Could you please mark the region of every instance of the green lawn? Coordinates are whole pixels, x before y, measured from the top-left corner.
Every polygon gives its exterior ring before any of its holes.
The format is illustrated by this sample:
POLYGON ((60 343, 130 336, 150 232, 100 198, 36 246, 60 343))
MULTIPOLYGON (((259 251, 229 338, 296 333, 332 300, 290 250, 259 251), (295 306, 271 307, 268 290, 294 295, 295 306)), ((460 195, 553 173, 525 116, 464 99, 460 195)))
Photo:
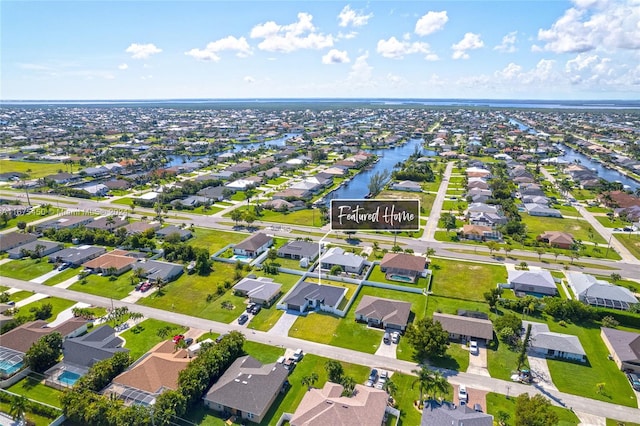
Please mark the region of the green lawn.
POLYGON ((219 212, 223 210, 223 208, 221 207, 211 206, 207 206, 205 209, 205 206, 200 206, 190 210, 186 209, 182 210, 177 210, 186 213, 193 214, 208 215, 212 215, 219 212))
POLYGON ((622 245, 628 249, 631 253, 634 256, 638 259, 640 259, 640 235, 625 235, 619 234, 621 235, 615 235, 614 238, 619 241, 622 245))
POLYGON ((588 212, 595 213, 607 213, 612 211, 612 209, 606 207, 596 206, 589 206, 585 208, 588 212))
POLYGON ((67 280, 79 274, 82 268, 78 267, 76 268, 68 268, 54 276, 43 282, 43 285, 52 286, 58 284, 67 280))
POLYGON ((195 228, 193 232, 194 237, 189 240, 189 244, 196 248, 205 248, 209 250, 211 254, 212 254, 229 244, 234 244, 239 242, 248 237, 248 235, 234 232, 227 232, 219 230, 200 228, 195 228))
POLYGON ((420 203, 421 215, 427 215, 430 213, 433 203, 435 200, 435 195, 428 193, 421 193, 398 191, 388 190, 384 190, 375 198, 380 199, 419 199, 420 203))
POLYGON ((36 208, 37 212, 20 215, 14 218, 9 219, 6 223, 0 223, 0 230, 5 229, 9 229, 17 226, 18 222, 24 222, 28 224, 33 221, 42 219, 62 211, 65 209, 60 209, 53 207, 49 209, 49 213, 47 213, 41 209, 37 209, 36 208))
POLYGON ((606 426, 640 426, 640 423, 624 422, 618 421, 614 419, 608 418, 606 420, 606 426))
POLYGON ((622 220, 618 217, 614 217, 612 221, 608 216, 594 216, 597 221, 599 222, 604 226, 610 228, 624 228, 625 226, 629 226, 630 222, 622 220))
POLYGON ((0 266, 0 275, 12 278, 28 281, 51 271, 55 268, 52 263, 48 263, 46 259, 36 259, 26 258, 24 259, 14 260, 1 265, 0 266))
MULTIPOLYGON (((271 210, 263 209, 259 217, 257 217, 257 221, 262 222, 271 222, 288 224, 321 227, 323 223, 320 211, 315 209, 304 209, 291 212, 279 212, 271 210)), ((243 205, 234 210, 246 211, 245 210, 249 209, 253 210, 253 206, 243 205)), ((223 216, 226 217, 230 217, 230 211, 223 216)))
POLYGON ((26 396, 33 400, 57 407, 60 407, 60 401, 59 399, 63 392, 45 385, 44 385, 43 381, 30 375, 21 380, 8 388, 7 391, 17 394, 26 396))
POLYGON ((29 312, 29 315, 33 315, 28 311, 32 308, 39 308, 44 304, 48 303, 52 305, 52 312, 50 317, 45 321, 50 322, 55 320, 58 314, 76 304, 75 301, 49 296, 44 299, 39 300, 28 304, 20 308, 20 312, 24 313, 29 312))
POLYGON ((496 286, 497 283, 502 283, 506 282, 507 274, 506 268, 502 266, 467 262, 459 262, 451 260, 432 258, 431 267, 433 274, 431 290, 435 295, 476 301, 484 301, 483 294, 496 286), (469 282, 469 277, 473 277, 473 285, 469 282))
MULTIPOLYGON (((202 276, 195 274, 190 275, 184 274, 179 278, 165 286, 165 295, 153 294, 140 300, 138 304, 200 317, 217 321, 229 323, 241 315, 246 307, 245 298, 233 295, 232 289, 226 290, 224 294, 214 300, 207 302, 207 296, 211 294, 215 299, 218 286, 224 286, 224 281, 229 281, 231 285, 235 284, 235 265, 218 262, 214 262, 214 271, 208 276, 202 276), (222 308, 223 302, 231 302, 232 309, 222 308)), ((247 272, 242 272, 243 277, 247 272)))
POLYGON ((0 170, 4 173, 14 172, 27 173, 29 179, 38 179, 48 175, 58 173, 59 170, 66 171, 67 166, 59 162, 50 163, 46 162, 33 162, 10 160, 0 160, 0 170))
POLYGON ((271 185, 279 185, 283 184, 289 180, 289 178, 285 177, 279 177, 275 178, 269 179, 267 183, 271 185))
POLYGON ((166 339, 171 339, 176 334, 184 333, 187 329, 178 325, 154 319, 147 319, 142 321, 137 325, 123 332, 120 336, 126 341, 124 347, 130 350, 130 354, 132 359, 136 360, 160 342, 166 339), (168 337, 165 338, 158 336, 158 330, 165 327, 171 327, 172 329, 168 337))
MULTIPOLYGON (((56 419, 53 417, 47 417, 32 413, 31 411, 26 411, 26 419, 31 422, 36 426, 47 426, 56 419)), ((0 411, 4 413, 9 413, 10 411, 11 404, 7 402, 0 401, 0 411)), ((62 412, 59 413, 62 414, 62 412)))
POLYGON ((134 290, 134 286, 137 282, 132 282, 133 271, 129 271, 117 277, 113 282, 110 277, 100 276, 93 274, 86 277, 86 283, 83 284, 82 280, 75 283, 68 288, 72 290, 115 299, 120 300, 128 296, 130 292, 134 290))
MULTIPOLYGON (((507 412, 510 416, 510 420, 507 424, 515 424, 515 408, 516 398, 514 397, 507 398, 506 395, 503 395, 490 392, 486 395, 487 411, 488 414, 492 414, 495 418, 500 411, 507 412)), ((569 409, 556 406, 552 406, 551 410, 555 412, 558 417, 558 421, 554 426, 573 426, 579 424, 580 422, 579 418, 569 409)))
POLYGON ((381 271, 379 265, 375 265, 370 274, 368 280, 382 283, 386 283, 395 285, 404 286, 415 288, 426 288, 428 281, 428 277, 426 278, 420 277, 416 283, 411 283, 398 281, 386 280, 385 273, 381 271))
MULTIPOLYGON (((413 404, 414 400, 420 399, 420 393, 418 387, 414 383, 416 378, 413 376, 395 372, 391 377, 391 381, 397 385, 398 390, 394 397, 396 403, 396 407, 401 411, 399 424, 405 426, 414 426, 420 424, 422 413, 415 408, 413 404)), ((448 400, 452 400, 453 396, 453 387, 449 384, 449 392, 443 397, 448 400)))
POLYGON ((496 339, 487 347, 487 366, 491 377, 509 381, 511 375, 517 368, 517 352, 512 350, 505 344, 496 339))
MULTIPOLYGON (((111 204, 116 204, 130 206, 134 204, 134 198, 128 197, 125 197, 121 198, 114 200, 111 201, 111 204)), ((138 208, 138 206, 135 207, 138 208)))
POLYGON ((246 353, 264 364, 276 362, 280 356, 283 356, 285 352, 285 348, 274 346, 248 341, 244 342, 243 348, 246 353))
POLYGON ((9 295, 10 299, 9 300, 14 302, 16 303, 29 297, 33 295, 34 295, 34 293, 29 291, 23 290, 24 291, 19 291, 11 294, 9 295))
POLYGON ((466 201, 450 200, 445 200, 443 203, 442 207, 442 211, 444 212, 448 212, 449 211, 455 213, 459 212, 460 210, 464 210, 468 207, 468 203, 466 201))
POLYGON ((584 220, 531 216, 527 214, 522 214, 522 221, 527 225, 527 235, 534 240, 538 235, 547 231, 559 231, 571 233, 575 238, 584 241, 598 242, 600 244, 606 244, 606 240, 593 229, 593 238, 590 238, 588 230, 592 227, 584 220))
POLYGON ((580 217, 581 216, 578 212, 576 208, 572 206, 567 206, 560 204, 554 204, 549 207, 559 210, 563 216, 576 216, 580 217))

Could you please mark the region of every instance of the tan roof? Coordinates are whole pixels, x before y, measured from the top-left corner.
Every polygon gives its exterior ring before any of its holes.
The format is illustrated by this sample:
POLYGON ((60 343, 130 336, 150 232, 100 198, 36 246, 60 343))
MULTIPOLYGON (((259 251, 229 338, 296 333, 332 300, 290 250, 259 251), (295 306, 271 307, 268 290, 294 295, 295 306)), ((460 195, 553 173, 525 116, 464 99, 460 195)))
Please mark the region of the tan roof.
POLYGON ((405 270, 412 270, 421 273, 425 269, 428 262, 426 258, 409 254, 401 253, 386 253, 383 258, 380 265, 381 268, 395 268, 405 270))
POLYGON ((327 382, 322 389, 312 389, 306 393, 289 422, 291 426, 324 426, 328 425, 337 426, 343 425, 348 426, 354 425, 365 426, 381 426, 387 405, 387 395, 385 391, 367 387, 359 384, 355 386, 355 395, 351 397, 344 397, 340 396, 343 390, 342 385, 327 382))
POLYGON ((484 232, 492 232, 492 228, 487 226, 479 225, 473 225, 465 224, 463 227, 463 234, 474 234, 482 236, 484 232))
POLYGON ((39 339, 43 336, 58 332, 64 337, 72 333, 87 324, 86 320, 79 318, 72 318, 54 327, 49 327, 47 321, 39 320, 23 324, 3 334, 0 339, 0 346, 24 353, 39 339))
POLYGON ((177 389, 178 383, 179 372, 186 368, 191 359, 187 357, 187 350, 181 350, 174 352, 174 343, 169 340, 160 343, 150 350, 150 354, 138 364, 116 377, 113 382, 151 393, 155 393, 159 391, 163 388, 172 389, 177 389))
POLYGON ((119 250, 115 250, 104 254, 83 264, 84 267, 94 269, 99 268, 105 270, 113 267, 119 270, 131 264, 136 263, 137 259, 124 255, 127 251, 119 250))
POLYGON ((549 244, 560 243, 568 244, 572 244, 574 239, 573 235, 569 233, 558 231, 546 231, 538 237, 541 239, 547 239, 549 242, 549 244))
POLYGON ((367 318, 377 319, 387 324, 406 326, 410 315, 411 303, 389 299, 382 298, 365 295, 362 298, 356 310, 356 315, 362 315, 367 318))
POLYGON ((433 313, 433 320, 440 322, 444 330, 450 333, 459 335, 485 339, 489 340, 493 340, 493 326, 491 321, 482 319, 439 313, 433 313))

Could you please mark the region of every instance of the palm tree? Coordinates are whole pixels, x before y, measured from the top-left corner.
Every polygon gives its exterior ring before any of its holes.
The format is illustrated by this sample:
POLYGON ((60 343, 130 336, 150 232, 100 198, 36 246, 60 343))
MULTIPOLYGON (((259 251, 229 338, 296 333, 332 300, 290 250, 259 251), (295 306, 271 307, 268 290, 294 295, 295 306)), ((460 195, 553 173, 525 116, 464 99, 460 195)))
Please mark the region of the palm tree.
POLYGON ((397 385, 391 380, 389 378, 383 385, 383 390, 384 390, 392 397, 395 395, 398 389, 397 385))
POLYGON ((423 365, 419 370, 412 370, 412 373, 416 374, 417 378, 413 381, 412 386, 412 390, 417 383, 420 394, 418 408, 421 408, 423 404, 423 395, 428 392, 431 386, 431 379, 432 381, 431 371, 428 367, 423 365))
POLYGON ((305 384, 308 388, 309 391, 313 385, 317 382, 318 378, 318 377, 317 373, 313 372, 310 374, 305 376, 301 378, 301 383, 304 387, 305 384))
POLYGON ((9 414, 16 420, 20 421, 25 419, 26 410, 28 402, 28 399, 23 395, 19 396, 15 395, 12 399, 10 407, 10 411, 9 414))

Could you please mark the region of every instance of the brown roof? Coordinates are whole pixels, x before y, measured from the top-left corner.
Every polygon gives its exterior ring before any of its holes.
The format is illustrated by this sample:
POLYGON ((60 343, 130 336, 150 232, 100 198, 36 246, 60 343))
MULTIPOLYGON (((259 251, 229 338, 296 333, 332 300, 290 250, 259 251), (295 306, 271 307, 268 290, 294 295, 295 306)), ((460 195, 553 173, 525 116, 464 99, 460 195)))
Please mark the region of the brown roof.
POLYGON ((411 303, 389 299, 382 298, 365 295, 362 298, 356 310, 356 315, 362 315, 367 318, 371 318, 380 320, 386 323, 397 325, 406 326, 410 315, 411 303))
POLYGON ((34 235, 26 233, 11 232, 4 234, 0 234, 0 252, 5 251, 18 246, 34 241, 38 238, 34 235))
POLYGON ((459 335, 485 339, 489 340, 493 340, 493 326, 491 321, 482 319, 439 313, 433 313, 433 320, 440 322, 444 330, 450 333, 459 335))
POLYGON ((264 245, 268 242, 272 240, 272 237, 260 232, 251 236, 237 244, 234 248, 246 250, 250 251, 254 251, 258 249, 264 245))
POLYGON ((383 423, 388 396, 385 391, 372 388, 357 384, 355 388, 355 395, 351 397, 342 397, 343 386, 327 381, 322 389, 312 389, 306 393, 289 422, 291 426, 315 426, 338 425, 379 426, 383 423))
POLYGON ((549 241, 549 244, 555 244, 559 243, 566 244, 572 244, 574 240, 573 235, 569 233, 558 231, 547 231, 539 235, 538 239, 544 239, 549 241))
POLYGON ((409 254, 401 253, 386 253, 381 262, 380 267, 384 269, 389 268, 394 268, 406 270, 412 270, 421 273, 425 269, 428 262, 426 258, 409 254))
POLYGON ((153 229, 155 230, 160 229, 160 223, 155 223, 151 224, 146 222, 134 222, 125 226, 124 229, 126 229, 128 233, 132 234, 135 233, 141 233, 149 229, 153 229))
POLYGON ((79 318, 72 318, 54 327, 49 327, 47 321, 39 320, 23 324, 7 332, 1 336, 0 342, 0 346, 15 350, 19 352, 26 353, 33 344, 43 336, 58 332, 64 337, 74 332, 87 324, 86 320, 79 318))
POLYGON ((172 341, 168 340, 160 343, 150 350, 149 355, 133 367, 114 378, 113 382, 151 393, 156 393, 163 388, 172 389, 177 389, 178 383, 179 372, 186 368, 191 359, 187 357, 187 353, 184 349, 174 352, 175 345, 172 341))
POLYGON ((134 263, 136 263, 136 259, 122 254, 126 253, 128 252, 121 250, 116 250, 104 254, 83 264, 85 268, 106 270, 112 267, 116 268, 116 270, 120 270, 125 267, 134 263))
MULTIPOLYGON (((612 191, 608 193, 613 201, 614 204, 621 208, 627 208, 633 206, 640 206, 640 198, 634 196, 622 191, 612 191)), ((605 200, 605 194, 600 195, 600 200, 605 200)))
POLYGON ((467 235, 468 234, 473 234, 481 236, 486 232, 492 232, 492 228, 487 226, 479 225, 475 225, 465 224, 463 227, 463 234, 467 235))

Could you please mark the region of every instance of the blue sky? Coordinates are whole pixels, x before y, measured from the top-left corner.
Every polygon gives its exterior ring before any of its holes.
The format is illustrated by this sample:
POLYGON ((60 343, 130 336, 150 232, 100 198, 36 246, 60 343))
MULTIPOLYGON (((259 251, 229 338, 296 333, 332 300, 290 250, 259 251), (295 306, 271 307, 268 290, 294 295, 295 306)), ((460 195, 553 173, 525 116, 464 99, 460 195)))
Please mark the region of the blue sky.
POLYGON ((640 99, 640 0, 468 1, 379 1, 359 2, 323 1, 198 1, 194 2, 154 1, 25 1, 3 0, 0 9, 0 99, 128 99, 332 97, 550 99, 640 99))

